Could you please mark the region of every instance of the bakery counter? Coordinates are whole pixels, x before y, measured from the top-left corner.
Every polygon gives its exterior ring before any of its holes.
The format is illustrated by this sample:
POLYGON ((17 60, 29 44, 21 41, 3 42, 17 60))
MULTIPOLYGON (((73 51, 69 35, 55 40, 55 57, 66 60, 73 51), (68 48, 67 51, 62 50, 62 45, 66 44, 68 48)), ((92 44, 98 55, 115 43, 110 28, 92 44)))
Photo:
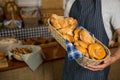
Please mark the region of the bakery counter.
MULTIPOLYGON (((32 45, 30 44, 35 45, 41 46, 43 52, 42 57, 43 55, 43 63, 45 63, 53 61, 60 59, 64 59, 64 57, 66 53, 65 49, 61 46, 60 45, 58 42, 53 39, 45 38, 34 38, 30 39, 27 39, 23 41, 22 42, 23 45, 32 45)), ((27 67, 27 64, 22 61, 18 61, 14 59, 12 60, 8 60, 7 58, 8 66, 9 67, 0 68, 0 72, 7 71, 20 68, 25 67, 27 67)), ((118 47, 114 47, 110 48, 111 52, 114 53, 117 48, 118 47)))
POLYGON ((0 68, 0 72, 11 70, 24 67, 27 66, 24 62, 18 61, 14 59, 12 60, 7 60, 8 62, 8 67, 0 68))
MULTIPOLYGON (((48 62, 57 60, 62 59, 64 59, 64 57, 66 53, 66 52, 60 45, 56 43, 57 44, 51 47, 52 46, 46 46, 42 47, 42 48, 44 55, 45 59, 44 57, 44 62, 42 63, 47 63, 48 62)), ((9 66, 4 68, 0 68, 0 72, 11 70, 20 68, 27 67, 27 66, 24 62, 15 60, 15 59, 11 60, 8 60, 8 62, 9 66)), ((117 47, 112 47, 114 48, 110 48, 111 53, 114 53, 117 49, 117 47)))
MULTIPOLYGON (((66 52, 58 43, 54 41, 55 42, 52 42, 48 44, 44 44, 44 46, 42 43, 41 47, 43 52, 42 56, 43 54, 43 63, 49 62, 55 60, 59 59, 64 58, 64 57, 66 53, 66 52)), ((8 67, 2 68, 0 68, 0 72, 11 70, 20 68, 27 67, 27 65, 22 61, 18 61, 14 59, 12 60, 7 60, 8 62, 8 67)))
MULTIPOLYGON (((14 64, 13 62, 11 66, 12 68, 9 67, 9 69, 14 69, 12 70, 5 71, 5 70, 0 72, 0 80, 62 80, 62 77, 64 65, 64 58, 60 59, 59 57, 58 59, 54 59, 46 61, 42 64, 40 66, 37 70, 33 71, 31 71, 25 64, 24 66, 24 62, 19 62, 17 60, 17 63, 16 62, 15 60, 14 64), (12 67, 14 66, 16 65, 16 66, 17 67, 12 67), (16 64, 18 63, 18 64, 17 66, 16 64)), ((120 64, 120 62, 118 62, 114 64, 111 66, 110 74, 109 75, 109 79, 107 80, 120 80, 119 74, 120 74, 119 68, 120 64)), ((111 48, 110 51, 111 49, 112 53, 116 51, 115 50, 118 48, 111 48)))

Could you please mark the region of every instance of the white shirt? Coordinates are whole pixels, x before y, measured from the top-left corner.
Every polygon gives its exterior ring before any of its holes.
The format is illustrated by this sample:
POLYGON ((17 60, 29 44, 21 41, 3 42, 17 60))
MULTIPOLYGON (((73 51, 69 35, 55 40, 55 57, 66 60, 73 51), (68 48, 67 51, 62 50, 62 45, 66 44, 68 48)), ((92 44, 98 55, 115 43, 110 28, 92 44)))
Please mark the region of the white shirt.
MULTIPOLYGON (((105 28, 106 32, 110 41, 112 38, 113 32, 112 34, 112 29, 115 29, 120 28, 120 1, 118 0, 101 0, 102 11, 102 15, 105 28)), ((65 10, 65 14, 64 15, 65 17, 69 17, 69 15, 70 9, 75 0, 69 0, 67 3, 65 10)))

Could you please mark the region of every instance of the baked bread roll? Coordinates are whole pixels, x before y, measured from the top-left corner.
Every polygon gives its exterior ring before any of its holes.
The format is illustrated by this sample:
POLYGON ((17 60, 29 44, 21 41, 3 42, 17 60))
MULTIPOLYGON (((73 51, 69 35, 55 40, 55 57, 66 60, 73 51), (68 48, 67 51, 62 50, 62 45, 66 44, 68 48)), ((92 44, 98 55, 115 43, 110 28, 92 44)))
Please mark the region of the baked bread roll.
POLYGON ((80 41, 76 41, 75 40, 74 45, 79 46, 86 48, 88 48, 88 46, 89 44, 83 41, 79 40, 80 41))
POLYGON ((59 31, 63 36, 64 34, 74 36, 73 31, 73 30, 68 27, 66 27, 64 28, 58 29, 58 33, 59 31))
POLYGON ((55 22, 52 22, 53 27, 57 29, 58 29, 62 28, 58 21, 56 20, 53 21, 55 22))
POLYGON ((50 21, 54 28, 55 27, 57 29, 62 28, 62 25, 61 27, 60 22, 63 22, 64 20, 64 18, 55 14, 52 14, 50 18, 50 21))
POLYGON ((79 40, 79 34, 81 30, 79 29, 81 28, 76 28, 73 33, 74 33, 74 40, 77 41, 79 40))
POLYGON ((76 46, 77 49, 84 55, 88 57, 89 57, 89 56, 88 52, 86 48, 80 46, 76 46))
POLYGON ((77 20, 71 17, 65 18, 66 21, 68 21, 69 26, 73 31, 75 29, 77 24, 78 24, 77 20))
POLYGON ((64 39, 66 39, 70 42, 73 43, 74 41, 74 40, 73 36, 69 35, 63 35, 64 39))
POLYGON ((91 36, 87 30, 84 29, 80 31, 80 39, 85 42, 90 44, 95 42, 94 38, 91 36))
POLYGON ((103 46, 98 43, 93 43, 88 46, 88 51, 91 58, 94 59, 100 60, 104 58, 106 56, 106 52, 103 46))
POLYGON ((0 53, 0 60, 6 59, 5 58, 5 53, 1 52, 0 53))
POLYGON ((55 27, 57 29, 69 27, 72 31, 73 30, 75 29, 78 22, 77 21, 77 20, 71 17, 65 18, 61 16, 55 15, 57 14, 52 14, 50 18, 50 21, 54 28, 55 27))
POLYGON ((59 19, 59 23, 61 26, 61 28, 69 27, 69 25, 68 21, 67 21, 64 19, 59 19))

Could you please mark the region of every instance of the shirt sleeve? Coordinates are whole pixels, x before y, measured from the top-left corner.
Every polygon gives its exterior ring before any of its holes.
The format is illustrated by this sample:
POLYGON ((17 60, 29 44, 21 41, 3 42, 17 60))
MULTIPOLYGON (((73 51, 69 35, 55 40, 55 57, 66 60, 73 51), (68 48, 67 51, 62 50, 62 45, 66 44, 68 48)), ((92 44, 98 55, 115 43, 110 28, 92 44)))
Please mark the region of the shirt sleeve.
MULTIPOLYGON (((111 23, 114 29, 120 28, 120 1, 116 0, 118 1, 115 0, 115 3, 112 5, 111 4, 112 8, 112 12, 111 23)), ((113 0, 113 1, 114 1, 114 0, 113 0)))
POLYGON ((75 0, 68 0, 66 4, 65 9, 64 15, 65 17, 69 17, 69 13, 72 6, 75 0))

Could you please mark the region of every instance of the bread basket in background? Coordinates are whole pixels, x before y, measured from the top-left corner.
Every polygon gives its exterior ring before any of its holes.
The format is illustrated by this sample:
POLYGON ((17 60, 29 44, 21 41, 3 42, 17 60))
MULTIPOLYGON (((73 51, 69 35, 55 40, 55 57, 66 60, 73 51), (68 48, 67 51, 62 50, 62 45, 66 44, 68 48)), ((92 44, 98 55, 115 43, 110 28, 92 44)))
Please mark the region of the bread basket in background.
POLYGON ((22 56, 27 55, 28 55, 32 54, 34 50, 33 49, 31 45, 11 45, 10 47, 9 45, 7 52, 8 50, 8 55, 10 60, 11 60, 13 55, 13 58, 19 61, 24 61, 22 57, 22 56))
MULTIPOLYGON (((84 66, 89 64, 96 65, 103 63, 104 59, 108 58, 108 56, 109 58, 111 54, 108 48, 104 45, 97 39, 95 37, 95 42, 101 44, 104 48, 107 54, 105 58, 100 60, 92 59, 88 57, 78 58, 75 59, 76 62, 80 65, 84 67, 84 66)), ((50 21, 50 17, 48 20, 48 24, 49 26, 48 27, 50 30, 51 35, 55 38, 58 43, 67 51, 66 44, 66 39, 63 38, 62 34, 55 29, 52 25, 50 21)))

